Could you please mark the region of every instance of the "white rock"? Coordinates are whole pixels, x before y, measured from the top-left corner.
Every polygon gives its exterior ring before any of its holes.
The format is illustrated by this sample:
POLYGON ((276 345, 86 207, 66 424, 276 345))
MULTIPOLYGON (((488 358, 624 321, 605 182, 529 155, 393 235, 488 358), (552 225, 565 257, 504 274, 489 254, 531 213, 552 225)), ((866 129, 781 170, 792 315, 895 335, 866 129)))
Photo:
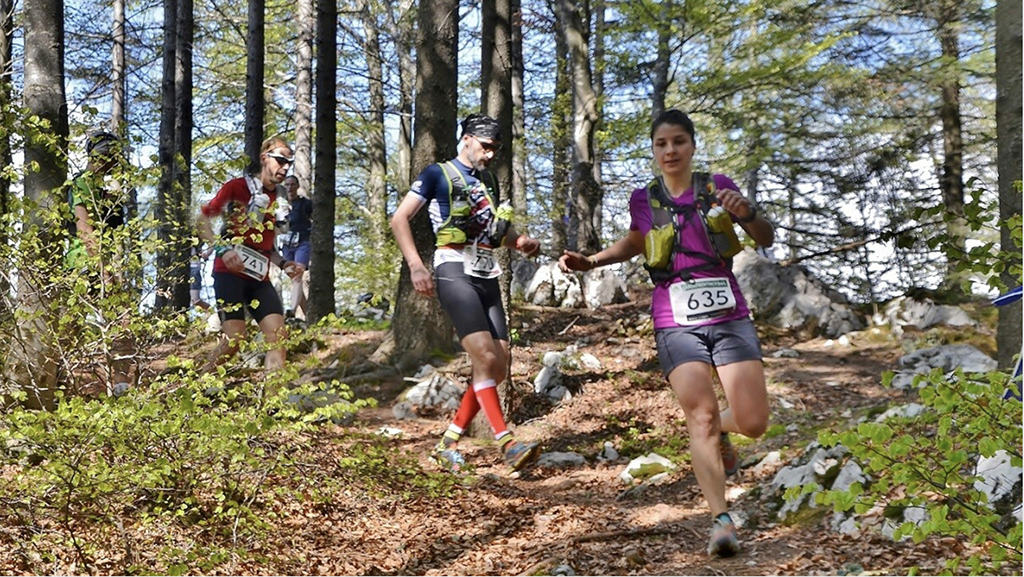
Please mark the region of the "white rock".
MULTIPOLYGON (((671 461, 652 452, 648 455, 636 458, 631 461, 620 474, 619 477, 625 484, 631 484, 637 480, 632 473, 637 472, 643 467, 648 466, 659 466, 665 471, 669 471, 677 468, 671 461)), ((659 477, 660 473, 649 477, 649 482, 655 482, 655 477, 659 477)))
POLYGON ((863 484, 867 479, 860 465, 855 461, 851 459, 847 461, 836 477, 831 488, 832 490, 843 491, 848 490, 853 483, 859 482, 863 484))
POLYGON ((765 472, 778 468, 782 463, 780 451, 771 451, 751 469, 754 476, 758 476, 765 472))
POLYGON ((619 459, 619 454, 613 445, 611 441, 605 441, 603 448, 596 458, 600 461, 615 461, 619 459))
POLYGON ((545 367, 550 367, 557 368, 561 366, 563 361, 563 354, 558 352, 550 351, 544 354, 542 361, 542 365, 545 367))
POLYGON ((974 483, 974 488, 986 494, 990 504, 1003 498, 1013 490, 1015 484, 1021 480, 1022 468, 1012 466, 1010 454, 1003 450, 999 450, 991 457, 980 457, 976 466, 974 474, 982 478, 974 483))
POLYGON ((602 366, 599 360, 593 355, 589 353, 583 353, 580 357, 580 362, 583 367, 589 370, 593 371, 600 370, 602 366))
POLYGON ((403 435, 403 431, 400 429, 384 426, 377 430, 376 434, 390 438, 398 437, 403 435))
POLYGON ((562 468, 568 468, 581 466, 586 463, 585 457, 579 454, 572 452, 546 452, 541 454, 536 463, 537 467, 562 468))
POLYGON ((544 394, 550 389, 556 387, 560 378, 560 374, 557 369, 551 367, 545 366, 540 371, 534 381, 534 391, 538 394, 544 394))
POLYGON ((891 408, 876 417, 875 422, 880 423, 894 417, 901 417, 912 418, 917 416, 924 412, 925 408, 924 406, 917 403, 911 403, 891 408))

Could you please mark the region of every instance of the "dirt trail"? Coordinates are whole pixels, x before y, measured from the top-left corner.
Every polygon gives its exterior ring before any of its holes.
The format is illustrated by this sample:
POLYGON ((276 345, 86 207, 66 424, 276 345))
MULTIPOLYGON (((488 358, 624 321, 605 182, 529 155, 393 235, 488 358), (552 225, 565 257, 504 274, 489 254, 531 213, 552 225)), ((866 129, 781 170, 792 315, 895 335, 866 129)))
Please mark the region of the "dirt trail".
MULTIPOLYGON (((642 300, 597 311, 526 308, 513 321, 525 342, 514 351, 513 375, 518 387, 528 391, 543 354, 574 344, 602 361, 600 371, 570 371, 566 378, 575 398, 552 408, 536 398, 519 404, 512 413, 517 437, 542 443, 547 451, 574 451, 587 457, 586 465, 570 469, 532 468, 517 479, 508 478, 488 437, 464 440, 461 448, 473 470, 466 489, 449 498, 374 499, 356 492, 335 498, 327 505, 305 510, 275 532, 266 552, 273 563, 236 569, 241 572, 360 574, 548 574, 561 564, 578 574, 723 575, 758 574, 835 574, 850 566, 888 574, 913 565, 936 567, 942 556, 933 544, 896 544, 877 536, 846 537, 827 531, 827 519, 790 527, 771 522, 758 499, 747 495, 770 480, 771 471, 755 474, 749 467, 728 481, 731 508, 748 519, 740 534, 744 551, 733 559, 710 559, 705 553, 710 518, 686 458, 666 483, 629 491, 617 478, 629 458, 608 465, 594 459, 606 440, 624 454, 666 444, 685 456, 687 436, 683 415, 660 375, 651 334, 631 334, 632 328, 642 324, 649 305, 642 300)), ((764 343, 773 425, 769 436, 740 447, 743 457, 779 449, 784 460, 796 455, 820 428, 856 418, 868 409, 901 401, 902 393, 881 388, 880 372, 893 368, 900 352, 895 344, 832 345, 818 338, 800 343, 792 334, 769 334, 764 343), (784 345, 800 352, 797 358, 772 357, 784 345)), ((415 457, 424 469, 434 468, 425 457, 448 422, 448 414, 411 421, 396 420, 390 409, 401 382, 363 383, 356 391, 379 398, 380 407, 360 413, 356 424, 346 429, 372 433, 386 426, 403 430, 392 447, 415 457)), ((337 457, 326 449, 324 460, 337 457)))

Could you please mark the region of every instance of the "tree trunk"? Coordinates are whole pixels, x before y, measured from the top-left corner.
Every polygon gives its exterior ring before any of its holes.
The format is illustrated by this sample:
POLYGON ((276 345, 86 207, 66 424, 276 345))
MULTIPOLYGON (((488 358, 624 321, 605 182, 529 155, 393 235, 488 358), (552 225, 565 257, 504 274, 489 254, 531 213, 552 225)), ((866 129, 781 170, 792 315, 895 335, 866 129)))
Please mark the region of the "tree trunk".
MULTIPOLYGON (((23 242, 24 262, 59 262, 60 245, 50 229, 46 214, 63 200, 60 191, 66 177, 66 150, 68 134, 68 115, 64 87, 64 0, 24 0, 24 85, 23 102, 29 113, 48 123, 48 127, 39 127, 41 138, 26 138, 25 165, 38 165, 39 171, 25 174, 24 194, 27 204, 39 207, 26 213, 24 219, 25 230, 39 242, 23 242)), ((3 383, 0 387, 0 395, 17 389, 28 394, 27 405, 47 409, 54 405, 58 366, 55 339, 52 296, 47 289, 49 272, 25 267, 18 272, 19 301, 14 334, 9 335, 3 383)))
MULTIPOLYGON (((420 4, 418 18, 419 30, 416 64, 415 141, 413 151, 413 165, 422 168, 432 163, 454 157, 456 153, 457 103, 458 0, 438 0, 420 4)), ((454 351, 451 322, 443 312, 436 298, 423 298, 414 292, 407 263, 403 263, 395 299, 396 307, 392 322, 391 338, 375 352, 374 358, 388 357, 403 369, 410 368, 427 355, 436 352, 454 351)), ((421 210, 410 222, 415 243, 424 263, 432 263, 435 241, 426 210, 421 210)))
POLYGON ((511 89, 512 107, 512 141, 509 147, 512 166, 512 189, 511 193, 517 230, 525 234, 524 228, 527 223, 528 213, 527 207, 525 147, 525 123, 524 112, 525 108, 524 83, 525 68, 523 57, 522 13, 521 0, 511 0, 510 5, 512 24, 512 43, 511 47, 512 69, 511 89))
POLYGON ((584 27, 585 22, 589 28, 589 19, 587 15, 588 2, 583 2, 581 8, 569 0, 555 0, 557 13, 569 52, 573 102, 573 134, 572 138, 573 162, 572 195, 574 208, 578 214, 577 249, 589 254, 600 250, 600 214, 601 190, 594 176, 594 135, 598 119, 597 94, 593 84, 589 51, 589 29, 584 27))
MULTIPOLYGON (((652 76, 652 120, 666 110, 666 95, 670 81, 669 76, 671 65, 670 37, 671 29, 671 22, 663 18, 657 23, 658 42, 652 76)), ((662 14, 665 15, 668 11, 667 6, 662 6, 662 14)))
POLYGON ((125 134, 124 129, 126 124, 125 107, 125 29, 125 0, 113 0, 113 25, 112 38, 113 42, 112 55, 112 68, 111 72, 112 82, 111 129, 122 138, 125 134))
MULTIPOLYGON (((996 7, 996 45, 997 129, 1001 249, 1015 256, 1012 262, 1007 262, 1001 278, 1009 288, 1021 286, 1021 278, 1010 273, 1011 265, 1020 266, 1021 247, 1015 244, 1007 220, 1014 216, 1020 216, 1022 211, 1022 197, 1019 186, 1022 176, 1022 97, 1022 7, 1021 0, 998 0, 996 7)), ((1021 353, 1022 343, 1022 301, 1000 307, 997 331, 998 361, 1001 368, 1013 367, 1013 357, 1021 353)))
MULTIPOLYGON (((558 258, 564 249, 576 250, 577 246, 576 239, 576 217, 570 190, 572 135, 570 118, 572 103, 569 64, 569 51, 561 20, 555 17, 555 40, 556 56, 554 61, 556 66, 552 120, 553 144, 552 155, 552 204, 550 212, 552 231, 552 245, 548 256, 558 258)), ((557 9, 554 5, 555 0, 549 0, 551 11, 557 15, 557 9)))
POLYGON ((293 174, 299 179, 300 189, 307 192, 311 190, 312 178, 312 158, 311 153, 312 131, 312 73, 313 41, 315 33, 315 22, 313 6, 313 0, 298 0, 296 6, 298 26, 295 129, 295 162, 293 174))
MULTIPOLYGON (((593 83, 595 108, 594 121, 592 130, 595 135, 602 129, 605 59, 604 38, 606 26, 605 21, 605 0, 594 0, 593 16, 594 22, 593 44, 594 48, 593 59, 593 83)), ((593 149, 593 179, 600 192, 602 181, 602 166, 603 154, 595 138, 591 138, 593 149)), ((595 208, 594 219, 599 242, 603 205, 599 202, 595 208)))
POLYGON ((943 79, 940 83, 941 99, 939 114, 942 124, 943 152, 943 164, 940 185, 947 214, 950 218, 947 228, 950 242, 956 250, 957 256, 948 260, 944 289, 956 294, 963 294, 959 284, 963 276, 956 271, 957 262, 966 256, 965 250, 966 230, 963 220, 964 196, 963 169, 963 145, 960 103, 960 75, 957 68, 960 64, 959 33, 957 28, 960 22, 959 8, 952 3, 956 0, 945 0, 937 19, 937 38, 941 47, 943 60, 949 63, 943 73, 943 79))
POLYGON ((397 189, 402 196, 409 190, 413 176, 412 155, 413 135, 412 131, 413 111, 413 100, 415 95, 416 73, 416 63, 412 55, 412 39, 415 33, 412 17, 407 16, 412 10, 412 0, 404 0, 396 4, 391 2, 392 7, 388 11, 388 24, 398 58, 399 66, 399 131, 396 145, 397 163, 397 170, 394 176, 397 189))
MULTIPOLYGON (((0 0, 0 110, 7 110, 12 100, 13 54, 12 50, 13 44, 14 19, 13 14, 14 0, 0 0)), ((0 175, 0 218, 6 217, 12 212, 11 199, 11 182, 9 178, 0 175)), ((4 166, 11 166, 13 162, 13 154, 11 148, 10 134, 6 132, 0 134, 0 162, 4 166)), ((10 286, 7 275, 0 275, 0 294, 9 294, 10 286)), ((0 244, 7 246, 10 236, 8 227, 0 227, 0 244)), ((11 311, 4 308, 0 312, 0 320, 5 321, 9 318, 11 311)), ((4 307, 5 299, 0 299, 0 307, 4 307)))
MULTIPOLYGON (((511 27, 512 9, 510 0, 495 0, 481 4, 481 79, 483 112, 496 119, 505 145, 502 150, 492 161, 492 170, 497 180, 502 200, 511 199, 513 188, 512 160, 514 151, 512 82, 514 67, 512 49, 513 32, 511 27)), ((505 314, 507 326, 511 326, 511 307, 512 255, 509 249, 499 251, 499 262, 505 273, 500 279, 501 299, 505 314)), ((506 407, 510 407, 513 402, 514 392, 510 386, 512 354, 506 360, 506 378, 499 386, 499 393, 506 407)), ((473 431, 488 430, 483 425, 486 421, 486 416, 481 414, 474 421, 473 431)))
POLYGON ((175 256, 172 249, 172 238, 176 233, 174 204, 175 198, 177 140, 175 130, 177 103, 176 69, 178 41, 178 0, 164 0, 163 9, 163 56, 162 65, 160 134, 158 145, 158 159, 160 174, 157 191, 156 214, 159 244, 156 260, 156 286, 154 306, 159 310, 169 304, 174 290, 171 283, 174 267, 175 256))
POLYGON ((337 102, 336 90, 337 76, 337 3, 333 0, 323 0, 318 4, 316 45, 317 61, 315 82, 316 98, 315 168, 311 244, 309 307, 308 321, 314 323, 335 312, 334 270, 335 254, 334 245, 335 181, 337 154, 336 116, 337 102))
POLYGON ((370 103, 368 143, 367 148, 369 171, 369 178, 366 189, 370 240, 372 246, 383 246, 389 233, 387 222, 387 194, 386 177, 387 159, 384 112, 386 106, 383 79, 383 68, 376 16, 370 12, 367 2, 363 1, 360 10, 365 41, 364 50, 369 74, 368 83, 370 103))
POLYGON ((259 171, 259 151, 262 144, 265 112, 264 84, 265 42, 265 22, 264 18, 265 0, 248 0, 248 11, 246 85, 246 94, 244 136, 245 153, 250 163, 249 171, 254 173, 259 171))
MULTIPOLYGON (((126 93, 125 40, 125 0, 113 0, 112 59, 112 71, 111 130, 122 139, 122 152, 127 155, 129 146, 127 125, 126 93)), ((136 187, 131 187, 127 201, 127 219, 132 220, 138 217, 138 203, 136 187)), ((123 179, 116 179, 112 184, 116 196, 124 193, 120 190, 123 179)))
POLYGON ((193 65, 194 7, 193 0, 177 0, 178 12, 175 57, 175 108, 174 123, 175 153, 175 184, 173 192, 173 220, 177 229, 173 234, 172 287, 172 300, 174 308, 181 311, 187 310, 191 305, 189 274, 189 265, 192 233, 191 214, 191 180, 193 113, 192 93, 193 83, 193 65))

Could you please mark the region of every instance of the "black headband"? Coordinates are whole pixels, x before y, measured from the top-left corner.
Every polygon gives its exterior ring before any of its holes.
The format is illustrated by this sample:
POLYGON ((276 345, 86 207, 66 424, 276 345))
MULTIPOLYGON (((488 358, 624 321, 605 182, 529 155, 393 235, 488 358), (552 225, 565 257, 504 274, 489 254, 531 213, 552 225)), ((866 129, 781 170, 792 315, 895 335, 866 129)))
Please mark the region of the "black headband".
POLYGON ((480 114, 472 114, 465 119, 462 124, 462 134, 477 136, 490 139, 496 141, 500 140, 500 131, 498 123, 496 120, 488 116, 480 114))

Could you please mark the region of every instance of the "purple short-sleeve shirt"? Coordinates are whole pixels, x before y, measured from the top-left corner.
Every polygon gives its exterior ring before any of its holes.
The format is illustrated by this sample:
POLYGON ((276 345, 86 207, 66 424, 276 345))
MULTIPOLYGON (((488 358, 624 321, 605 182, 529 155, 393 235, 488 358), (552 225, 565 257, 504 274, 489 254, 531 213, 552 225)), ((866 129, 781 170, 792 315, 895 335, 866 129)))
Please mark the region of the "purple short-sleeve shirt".
MULTIPOLYGON (((719 266, 708 270, 697 271, 692 274, 695 279, 724 277, 729 279, 736 302, 736 309, 729 314, 709 320, 701 324, 715 324, 748 317, 750 312, 730 267, 723 263, 719 266)), ((677 217, 686 221, 682 223, 681 243, 690 250, 716 256, 714 249, 694 211, 687 211, 688 218, 681 215, 677 217)), ((669 284, 682 281, 678 279, 670 282, 656 283, 652 297, 652 314, 655 330, 682 326, 675 322, 672 312, 669 291, 669 284)), ((639 188, 633 191, 630 201, 630 213, 631 217, 630 230, 635 230, 646 236, 652 225, 651 211, 648 204, 646 188, 639 188)), ((701 265, 707 262, 696 257, 683 254, 675 254, 674 270, 701 265)), ((719 174, 714 174, 715 189, 729 189, 739 191, 738 187, 729 177, 719 174)), ((694 204, 694 196, 692 187, 674 200, 680 206, 694 204)))

